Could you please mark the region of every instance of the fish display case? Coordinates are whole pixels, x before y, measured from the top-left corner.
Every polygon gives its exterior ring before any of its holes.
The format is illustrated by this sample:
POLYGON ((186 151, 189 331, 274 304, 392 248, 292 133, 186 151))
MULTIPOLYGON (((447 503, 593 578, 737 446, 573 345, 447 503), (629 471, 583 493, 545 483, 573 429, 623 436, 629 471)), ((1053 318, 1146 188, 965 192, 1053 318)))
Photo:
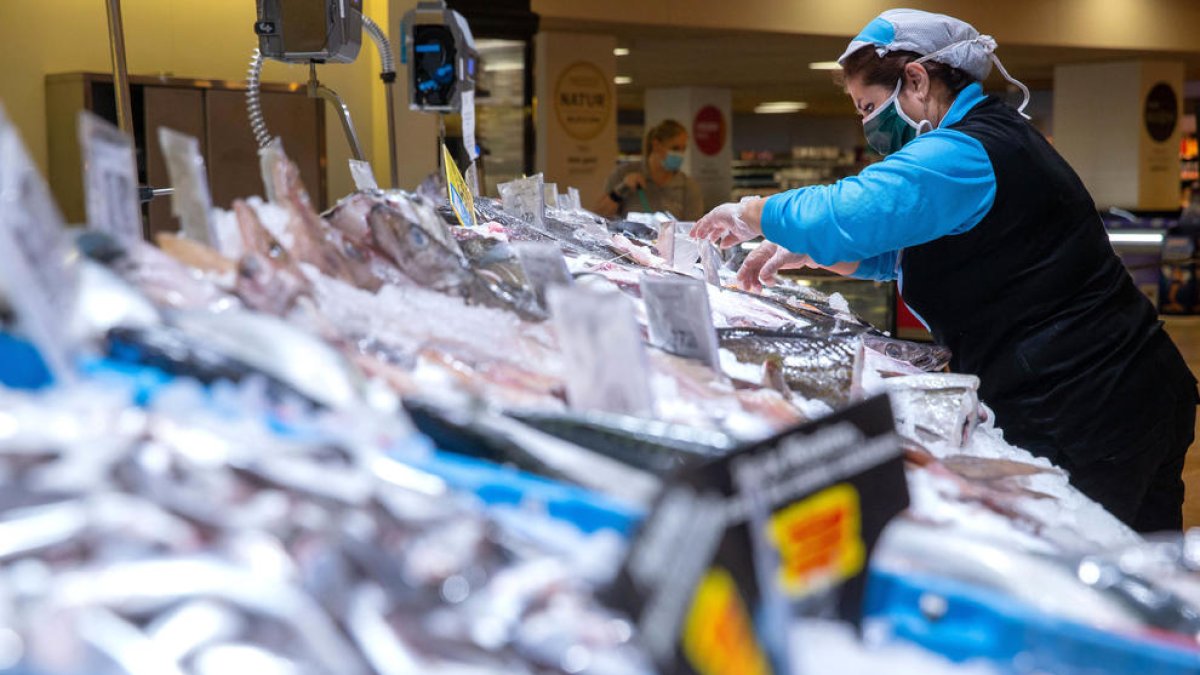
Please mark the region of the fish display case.
POLYGON ((944 372, 950 356, 942 347, 895 338, 892 287, 820 277, 792 278, 759 294, 741 290, 719 254, 665 223, 635 228, 590 214, 570 195, 549 200, 540 176, 510 180, 456 212, 440 176, 410 191, 362 190, 319 212, 295 163, 279 152, 265 158, 268 193, 216 203, 208 228, 142 239, 113 232, 67 230, 14 130, 0 118, 0 157, 10 161, 0 192, 0 283, 9 310, 0 315, 0 670, 42 675, 160 672, 627 674, 726 672, 825 674, 853 661, 869 673, 1005 672, 1039 638, 1036 663, 1093 664, 1076 657, 1102 638, 1113 638, 1106 654, 1142 668, 1200 669, 1200 585, 1193 545, 1153 548, 1069 483, 1066 473, 1004 440, 972 376, 944 372), (792 650, 790 637, 820 630, 843 637, 792 650), (1054 634, 1081 636, 1052 655, 1054 634), (1030 588, 1059 594, 1041 604, 1030 588))

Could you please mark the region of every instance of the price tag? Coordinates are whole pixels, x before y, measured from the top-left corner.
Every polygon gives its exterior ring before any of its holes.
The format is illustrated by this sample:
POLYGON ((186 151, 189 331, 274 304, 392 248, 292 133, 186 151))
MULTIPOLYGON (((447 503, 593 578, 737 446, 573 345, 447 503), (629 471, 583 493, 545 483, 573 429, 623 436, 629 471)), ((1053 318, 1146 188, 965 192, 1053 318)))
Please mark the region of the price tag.
POLYGON ((504 210, 539 228, 544 227, 545 202, 544 181, 543 174, 536 175, 502 184, 498 186, 501 196, 504 210))
POLYGON ((645 302, 649 323, 650 345, 682 357, 698 360, 719 371, 719 344, 711 313, 707 285, 697 280, 684 277, 664 277, 643 275, 640 285, 645 302))
POLYGON ((349 168, 357 190, 361 191, 368 190, 375 190, 379 189, 377 181, 370 163, 365 161, 349 159, 349 168))
POLYGON ((443 145, 443 162, 445 170, 448 198, 452 209, 461 226, 474 226, 476 222, 475 217, 473 196, 449 149, 443 145))
POLYGON ((580 191, 574 187, 568 187, 568 195, 572 210, 583 210, 580 191))
POLYGON ((791 672, 786 640, 770 640, 783 633, 773 626, 772 602, 782 602, 786 625, 808 616, 835 617, 853 624, 860 622, 868 562, 885 524, 909 505, 903 458, 887 398, 880 396, 706 464, 685 468, 666 486, 630 549, 617 580, 607 592, 608 600, 634 617, 642 641, 662 673, 674 675, 729 673, 783 674, 791 672))
POLYGON ((267 201, 273 203, 277 201, 277 196, 275 192, 275 179, 277 168, 280 164, 287 161, 281 138, 276 136, 266 147, 259 148, 260 170, 264 187, 264 193, 267 201))
POLYGON ((657 253, 666 263, 667 267, 674 268, 675 264, 676 238, 677 223, 673 221, 660 224, 659 231, 659 236, 655 246, 657 253))
POLYGON ((463 141, 468 157, 472 162, 479 157, 477 140, 475 93, 474 89, 461 92, 461 109, 463 141))
POLYGON ((78 272, 69 260, 64 221, 45 182, 35 168, 18 134, 0 106, 0 276, 10 302, 25 333, 36 346, 57 381, 71 382, 75 379, 72 363, 73 346, 70 340, 70 326, 78 292, 78 272))
POLYGON ((720 272, 720 268, 723 262, 718 249, 710 242, 700 242, 700 256, 706 283, 716 286, 721 286, 720 272))
POLYGON ((557 183, 544 183, 544 203, 546 207, 553 208, 558 208, 558 198, 557 183))
POLYGON ((219 250, 219 244, 212 222, 212 199, 208 181, 205 162, 197 139, 164 127, 159 127, 159 138, 174 191, 172 197, 172 212, 180 221, 182 231, 186 237, 219 250))
POLYGON ((107 233, 126 245, 143 239, 143 232, 136 163, 135 147, 132 138, 101 118, 87 111, 81 111, 78 118, 78 133, 83 163, 85 198, 88 224, 92 229, 107 233))
POLYGON ((577 287, 551 287, 548 291, 550 311, 560 347, 568 365, 566 381, 569 405, 574 409, 584 411, 598 411, 649 417, 655 411, 648 377, 649 369, 648 358, 631 301, 621 293, 614 291, 601 291, 577 287))
POLYGON ((559 244, 552 242, 518 242, 514 247, 528 283, 534 289, 539 305, 544 308, 548 308, 547 299, 547 292, 549 288, 557 286, 571 286, 573 282, 559 244))

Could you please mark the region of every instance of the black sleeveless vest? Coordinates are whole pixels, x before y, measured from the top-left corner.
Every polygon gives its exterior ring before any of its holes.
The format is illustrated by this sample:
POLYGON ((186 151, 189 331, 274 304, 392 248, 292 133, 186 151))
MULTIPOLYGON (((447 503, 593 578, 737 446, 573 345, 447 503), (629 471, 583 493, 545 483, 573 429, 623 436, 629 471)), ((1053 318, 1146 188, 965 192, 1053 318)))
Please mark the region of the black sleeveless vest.
POLYGON ((997 183, 994 206, 984 219, 970 231, 904 250, 901 261, 903 299, 929 324, 935 340, 953 350, 952 370, 982 377, 981 398, 991 406, 1009 441, 1052 459, 1067 451, 1077 463, 1131 453, 1145 425, 1152 422, 1153 389, 1171 382, 1175 393, 1194 380, 1160 325, 1156 310, 1136 287, 1112 248, 1093 201, 1075 172, 1044 138, 1011 107, 989 96, 951 127, 979 141, 991 159, 997 183), (1144 373, 1155 349, 1174 352, 1169 376, 1144 373))

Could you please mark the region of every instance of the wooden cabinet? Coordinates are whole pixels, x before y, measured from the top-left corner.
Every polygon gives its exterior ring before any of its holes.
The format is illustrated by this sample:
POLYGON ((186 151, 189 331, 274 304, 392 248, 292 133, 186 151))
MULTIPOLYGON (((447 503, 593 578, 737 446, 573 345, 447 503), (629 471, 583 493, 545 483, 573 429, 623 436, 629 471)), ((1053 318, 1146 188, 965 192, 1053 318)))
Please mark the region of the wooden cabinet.
MULTIPOLYGON (((132 76, 131 101, 138 152, 139 181, 153 187, 169 187, 169 179, 158 141, 158 128, 167 127, 198 138, 207 163, 209 181, 215 205, 227 209, 234 198, 264 194, 256 146, 246 114, 244 83, 132 76)), ((85 212, 76 121, 79 110, 89 110, 115 123, 116 117, 111 74, 73 73, 46 76, 49 180, 68 223, 83 223, 85 212)), ((263 84, 262 106, 272 133, 282 137, 289 156, 296 162, 315 205, 326 207, 324 102, 307 97, 303 84, 263 84)), ((159 198, 144 209, 146 234, 151 238, 159 232, 179 229, 171 213, 169 198, 159 198)))

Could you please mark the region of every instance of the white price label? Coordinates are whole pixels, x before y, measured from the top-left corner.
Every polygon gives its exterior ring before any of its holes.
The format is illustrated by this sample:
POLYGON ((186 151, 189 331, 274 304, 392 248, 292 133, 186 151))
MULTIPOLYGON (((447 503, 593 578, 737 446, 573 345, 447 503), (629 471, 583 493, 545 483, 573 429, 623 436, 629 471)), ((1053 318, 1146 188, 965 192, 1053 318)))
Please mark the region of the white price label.
POLYGON ((548 307, 546 294, 549 288, 556 286, 570 286, 573 282, 560 246, 553 242, 520 242, 514 246, 527 281, 534 290, 539 304, 544 308, 548 307))
POLYGON ((463 142, 469 158, 472 162, 479 157, 478 150, 476 124, 475 92, 472 90, 461 92, 461 110, 463 142))
POLYGON ((357 190, 378 190, 378 184, 371 165, 369 162, 353 159, 349 159, 349 168, 357 190))
POLYGON ((164 127, 159 127, 159 138, 174 191, 172 197, 172 213, 180 220, 182 232, 190 239, 217 248, 218 243, 212 222, 212 199, 209 187, 205 163, 197 139, 164 127))
POLYGON ((655 247, 658 255, 665 261, 667 266, 673 268, 675 264, 676 239, 677 223, 674 221, 670 221, 661 224, 659 228, 659 236, 655 247))
POLYGON ((548 294, 554 328, 566 363, 571 364, 566 373, 568 402, 573 409, 599 411, 640 416, 652 415, 655 410, 648 375, 648 359, 631 301, 619 292, 595 290, 577 287, 550 287, 548 294))
POLYGON ((537 174, 530 177, 499 185, 504 210, 530 224, 540 227, 544 226, 545 203, 544 198, 544 181, 543 174, 537 174))
POLYGON ((35 168, 18 134, 0 107, 0 277, 21 326, 39 350, 57 381, 74 380, 70 326, 78 291, 77 271, 69 259, 64 222, 45 182, 35 168))
POLYGON ((709 242, 702 242, 700 245, 700 256, 706 282, 711 285, 717 286, 721 286, 720 273, 720 268, 723 263, 720 253, 716 246, 709 242))
POLYGON ((544 206, 551 208, 558 208, 558 198, 557 183, 544 183, 544 206))
POLYGON ((83 179, 88 227, 106 233, 127 245, 143 239, 143 233, 134 143, 133 139, 105 120, 87 111, 81 111, 78 118, 78 132, 84 171, 83 179))
POLYGON ((568 197, 570 198, 571 208, 577 210, 583 210, 580 192, 576 187, 568 187, 568 197))
POLYGON ((715 369, 719 369, 719 344, 711 313, 707 284, 687 277, 662 277, 643 275, 640 285, 647 309, 650 342, 653 346, 681 357, 699 360, 715 369))

